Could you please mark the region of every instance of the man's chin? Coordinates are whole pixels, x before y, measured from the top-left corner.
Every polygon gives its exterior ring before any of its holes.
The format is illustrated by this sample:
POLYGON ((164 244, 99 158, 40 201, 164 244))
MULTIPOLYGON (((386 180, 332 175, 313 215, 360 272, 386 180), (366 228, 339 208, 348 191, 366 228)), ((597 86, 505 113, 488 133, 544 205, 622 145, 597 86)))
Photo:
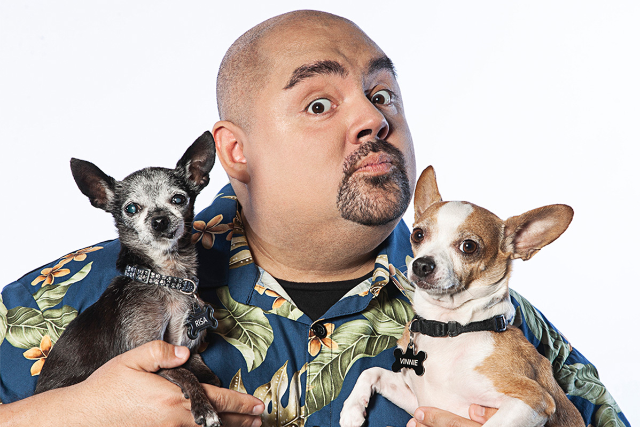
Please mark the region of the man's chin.
MULTIPOLYGON (((383 178, 384 185, 377 185, 370 182, 359 182, 355 185, 351 182, 340 191, 338 198, 338 207, 343 218, 362 225, 371 226, 380 226, 397 223, 408 207, 411 196, 407 183, 406 188, 383 178)), ((363 181, 377 181, 368 177, 363 181)))

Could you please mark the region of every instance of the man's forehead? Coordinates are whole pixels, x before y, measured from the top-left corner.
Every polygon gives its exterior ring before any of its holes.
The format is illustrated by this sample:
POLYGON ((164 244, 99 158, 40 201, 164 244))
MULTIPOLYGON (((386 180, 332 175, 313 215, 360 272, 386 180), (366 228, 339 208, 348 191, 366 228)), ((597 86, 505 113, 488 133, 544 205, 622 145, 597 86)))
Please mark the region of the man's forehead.
POLYGON ((301 77, 317 74, 336 74, 344 76, 352 69, 367 74, 383 68, 394 72, 392 63, 377 45, 372 41, 357 26, 344 22, 337 22, 329 24, 319 24, 309 26, 291 25, 273 32, 263 45, 262 54, 268 56, 271 62, 278 70, 278 74, 288 82, 296 76, 301 77))

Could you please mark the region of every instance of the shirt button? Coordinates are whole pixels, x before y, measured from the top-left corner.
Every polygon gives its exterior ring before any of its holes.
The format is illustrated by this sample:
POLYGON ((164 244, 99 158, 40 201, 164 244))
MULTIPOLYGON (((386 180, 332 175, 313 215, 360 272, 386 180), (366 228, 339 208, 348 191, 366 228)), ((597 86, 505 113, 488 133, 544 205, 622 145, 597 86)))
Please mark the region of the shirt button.
POLYGON ((312 325, 311 330, 314 332, 315 336, 321 339, 325 338, 327 335, 327 330, 324 325, 320 323, 316 323, 312 325))

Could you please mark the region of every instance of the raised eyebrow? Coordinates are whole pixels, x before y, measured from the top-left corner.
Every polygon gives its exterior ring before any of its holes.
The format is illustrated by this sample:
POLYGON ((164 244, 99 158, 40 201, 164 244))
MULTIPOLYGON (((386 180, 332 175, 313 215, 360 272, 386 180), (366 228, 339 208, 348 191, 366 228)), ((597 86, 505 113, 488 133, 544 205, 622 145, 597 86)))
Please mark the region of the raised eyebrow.
POLYGON ((323 60, 310 64, 306 64, 299 67, 294 70, 290 79, 284 89, 290 89, 303 80, 318 75, 326 75, 335 74, 345 78, 348 74, 348 71, 338 62, 330 60, 323 60))
POLYGON ((389 70, 395 79, 397 77, 396 70, 394 65, 390 58, 385 55, 377 58, 372 59, 369 63, 368 74, 372 74, 378 71, 383 70, 389 70))

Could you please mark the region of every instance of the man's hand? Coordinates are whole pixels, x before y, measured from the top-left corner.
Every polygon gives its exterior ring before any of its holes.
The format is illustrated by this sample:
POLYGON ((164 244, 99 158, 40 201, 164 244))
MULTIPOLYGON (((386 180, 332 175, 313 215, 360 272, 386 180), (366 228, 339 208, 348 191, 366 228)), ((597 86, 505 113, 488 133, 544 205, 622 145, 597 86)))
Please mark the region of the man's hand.
POLYGON ((494 408, 487 408, 477 405, 471 405, 469 409, 470 420, 446 411, 430 407, 421 407, 416 410, 414 414, 414 418, 408 422, 407 427, 477 427, 482 425, 492 416, 498 411, 494 408))
MULTIPOLYGON (((53 390, 7 405, 0 405, 0 419, 9 420, 9 425, 77 425, 112 426, 196 426, 190 410, 189 401, 185 399, 179 387, 154 373, 161 368, 173 368, 182 365, 189 357, 188 348, 175 346, 162 341, 154 341, 127 352, 109 361, 84 381, 73 386, 53 390)), ((220 414, 225 427, 236 426, 256 427, 260 425, 260 418, 265 406, 259 399, 252 396, 204 384, 207 394, 220 414)))

